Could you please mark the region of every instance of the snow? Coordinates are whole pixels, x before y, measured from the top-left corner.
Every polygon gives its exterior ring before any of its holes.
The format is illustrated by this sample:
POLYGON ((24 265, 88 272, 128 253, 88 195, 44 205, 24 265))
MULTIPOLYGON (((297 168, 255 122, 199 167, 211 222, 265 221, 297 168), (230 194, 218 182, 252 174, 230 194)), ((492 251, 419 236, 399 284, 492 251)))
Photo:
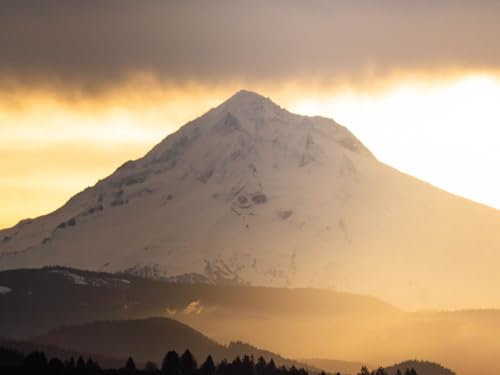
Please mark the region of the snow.
POLYGON ((83 276, 67 270, 52 270, 48 273, 54 273, 61 274, 71 281, 76 285, 89 285, 95 287, 101 287, 113 285, 118 283, 127 285, 131 284, 130 280, 118 278, 103 278, 99 277, 87 278, 83 276))
POLYGON ((60 270, 52 270, 54 271, 50 271, 50 273, 56 273, 64 275, 64 276, 70 280, 76 285, 88 285, 88 284, 87 280, 83 277, 79 275, 72 273, 68 271, 60 270))
POLYGON ((12 292, 12 289, 8 287, 4 286, 0 286, 0 295, 4 295, 8 294, 12 292))
MULTIPOLYGON (((43 266, 52 264, 110 272, 125 271, 150 277, 164 277, 178 282, 249 283, 254 285, 328 288, 375 295, 404 306, 450 307, 457 301, 469 300, 472 305, 488 305, 500 301, 488 286, 500 282, 496 268, 500 261, 498 229, 500 225, 500 213, 447 194, 378 162, 366 147, 344 127, 329 119, 291 114, 268 99, 247 91, 241 91, 224 103, 170 135, 141 159, 125 163, 115 173, 75 196, 56 212, 1 232, 0 238, 8 236, 10 241, 0 242, 0 269, 43 266), (471 288, 448 293, 455 274, 471 288), (470 265, 471 253, 483 271, 480 276, 470 265), (454 259, 454 268, 447 273, 450 259, 454 259), (60 223, 74 223, 58 229, 60 223)), ((104 286, 112 280, 98 282, 69 272, 64 275, 79 285, 104 286)))
POLYGON ((203 311, 203 307, 200 300, 194 300, 187 305, 183 311, 185 315, 198 315, 202 313, 203 311))

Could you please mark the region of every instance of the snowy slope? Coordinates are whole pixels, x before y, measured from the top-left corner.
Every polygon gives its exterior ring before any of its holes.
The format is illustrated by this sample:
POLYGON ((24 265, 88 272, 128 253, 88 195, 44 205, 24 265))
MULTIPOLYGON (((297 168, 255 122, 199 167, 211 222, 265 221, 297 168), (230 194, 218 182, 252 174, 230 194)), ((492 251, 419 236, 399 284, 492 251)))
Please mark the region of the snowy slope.
POLYGON ((341 290, 370 293, 407 307, 429 307, 500 306, 500 298, 490 286, 500 281, 496 271, 500 264, 500 212, 448 194, 382 164, 345 128, 328 119, 291 114, 267 99, 251 92, 241 91, 222 104, 169 136, 141 159, 125 163, 115 173, 72 198, 66 205, 49 215, 20 223, 14 227, 0 232, 0 269, 60 265, 106 271, 127 271, 155 277, 161 276, 183 281, 240 282, 257 285, 334 287, 341 290))

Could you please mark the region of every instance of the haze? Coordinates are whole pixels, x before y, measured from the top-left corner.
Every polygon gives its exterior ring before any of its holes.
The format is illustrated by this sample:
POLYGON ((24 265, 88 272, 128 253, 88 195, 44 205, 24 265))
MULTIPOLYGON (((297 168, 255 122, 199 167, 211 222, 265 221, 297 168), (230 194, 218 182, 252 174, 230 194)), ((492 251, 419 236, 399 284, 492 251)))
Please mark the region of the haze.
POLYGON ((438 362, 462 375, 498 375, 500 320, 499 277, 500 253, 500 1, 490 0, 210 0, 3 0, 0 4, 0 370, 4 338, 123 358, 140 352, 144 361, 163 355, 164 348, 192 346, 219 356, 250 354, 219 345, 241 339, 290 364, 292 359, 333 371, 345 360, 341 373, 356 373, 361 364, 384 367, 413 357, 438 362), (61 336, 50 330, 64 326, 61 336))

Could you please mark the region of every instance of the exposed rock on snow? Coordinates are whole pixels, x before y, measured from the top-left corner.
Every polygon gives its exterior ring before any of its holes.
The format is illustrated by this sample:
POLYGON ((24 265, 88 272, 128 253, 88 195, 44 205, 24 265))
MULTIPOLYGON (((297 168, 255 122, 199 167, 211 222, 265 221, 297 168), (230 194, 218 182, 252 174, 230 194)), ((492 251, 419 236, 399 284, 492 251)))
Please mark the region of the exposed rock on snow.
POLYGON ((59 273, 63 275, 70 280, 76 285, 88 285, 88 283, 85 278, 79 275, 72 273, 68 271, 58 270, 53 270, 49 272, 52 273, 59 273))

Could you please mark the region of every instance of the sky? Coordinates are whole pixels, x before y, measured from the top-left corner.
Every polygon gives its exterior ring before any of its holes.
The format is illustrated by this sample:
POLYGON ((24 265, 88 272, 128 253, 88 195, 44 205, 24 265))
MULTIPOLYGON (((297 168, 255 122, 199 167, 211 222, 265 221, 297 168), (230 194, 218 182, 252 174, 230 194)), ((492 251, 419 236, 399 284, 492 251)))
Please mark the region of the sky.
POLYGON ((68 200, 72 195, 109 174, 126 160, 140 157, 172 131, 244 88, 258 92, 293 112, 330 117, 349 128, 381 161, 448 191, 500 209, 500 105, 500 50, 498 46, 500 2, 490 0, 474 1, 314 0, 220 1, 93 0, 35 1, 8 0, 0 2, 0 228, 10 226, 22 219, 48 213, 68 200))

